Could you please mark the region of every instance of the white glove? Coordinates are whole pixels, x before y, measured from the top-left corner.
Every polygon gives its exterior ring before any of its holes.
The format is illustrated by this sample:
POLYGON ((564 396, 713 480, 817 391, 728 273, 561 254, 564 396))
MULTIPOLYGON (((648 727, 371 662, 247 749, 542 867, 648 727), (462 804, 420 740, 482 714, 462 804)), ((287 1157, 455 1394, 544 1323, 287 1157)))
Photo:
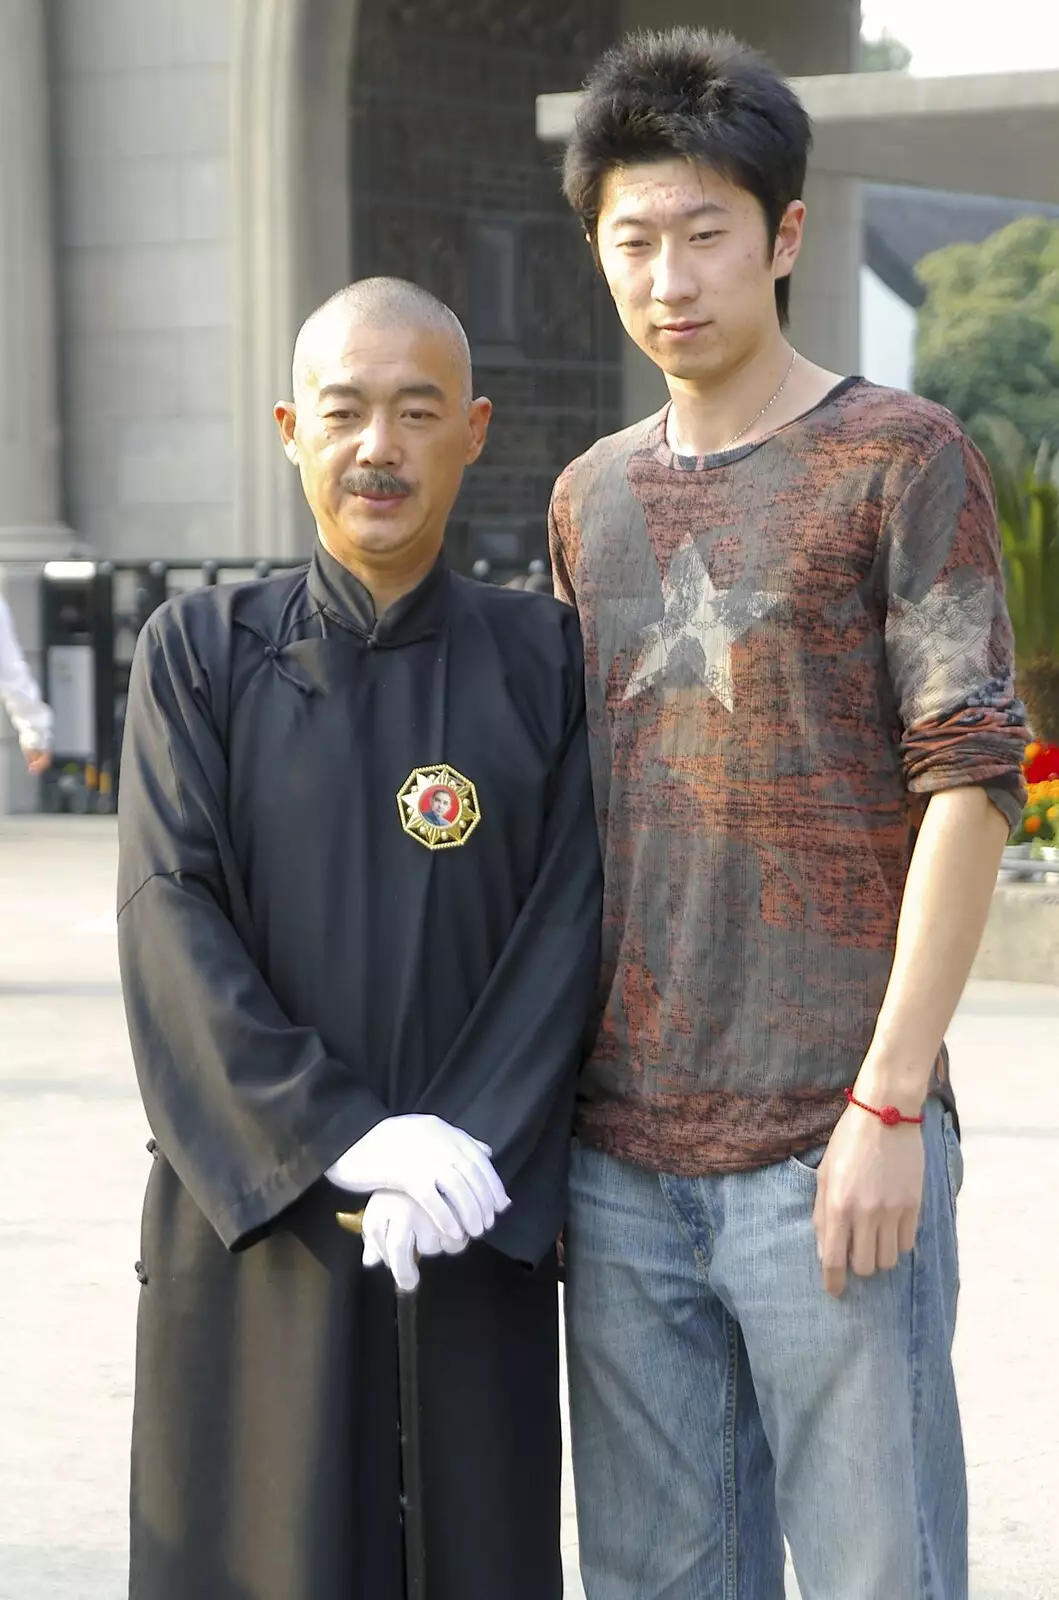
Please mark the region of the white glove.
POLYGON ((362 1225, 363 1243, 363 1263, 367 1268, 380 1263, 388 1267, 399 1290, 410 1293, 420 1283, 416 1256, 454 1255, 461 1253, 470 1242, 469 1236, 462 1232, 458 1241, 442 1236, 423 1208, 405 1194, 396 1191, 376 1190, 365 1207, 362 1225))
POLYGON ((455 1243, 462 1236, 479 1237, 495 1224, 496 1215, 511 1203, 489 1159, 490 1148, 435 1116, 415 1114, 386 1118, 367 1133, 328 1169, 326 1176, 341 1189, 371 1193, 380 1189, 399 1191, 418 1203, 439 1233, 455 1243))

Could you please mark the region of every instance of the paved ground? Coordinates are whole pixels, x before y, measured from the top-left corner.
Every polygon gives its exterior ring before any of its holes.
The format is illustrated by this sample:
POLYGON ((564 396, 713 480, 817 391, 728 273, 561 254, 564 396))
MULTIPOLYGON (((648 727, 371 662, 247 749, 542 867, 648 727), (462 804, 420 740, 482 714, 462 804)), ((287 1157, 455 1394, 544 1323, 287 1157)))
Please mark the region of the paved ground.
MULTIPOLYGON (((112 932, 113 827, 107 819, 0 820, 0 1293, 0 1600, 123 1600, 126 1471, 139 1202, 148 1159, 123 1028, 112 932)), ((973 1498, 974 1600, 1054 1600, 1059 1593, 1059 1290, 1055 1246, 1059 1197, 1059 987, 977 984, 969 991, 951 1036, 965 1125, 968 1176, 961 1204, 963 1293, 958 1356, 973 1498)), ((567 1544, 573 1573, 573 1515, 567 1521, 567 1544)))

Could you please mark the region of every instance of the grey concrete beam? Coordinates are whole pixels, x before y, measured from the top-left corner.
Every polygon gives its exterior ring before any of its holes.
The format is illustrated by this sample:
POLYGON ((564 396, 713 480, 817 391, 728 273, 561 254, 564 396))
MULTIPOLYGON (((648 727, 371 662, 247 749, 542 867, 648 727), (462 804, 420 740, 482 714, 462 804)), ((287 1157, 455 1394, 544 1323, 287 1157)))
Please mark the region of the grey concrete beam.
POLYGON ((815 122, 814 168, 869 180, 1059 204, 1059 71, 921 80, 904 74, 864 74, 797 80, 796 85, 815 122))
MULTIPOLYGON (((1059 202, 1059 71, 926 79, 904 74, 843 74, 792 79, 815 124, 814 171, 837 176, 1054 203, 1059 202)), ((557 143, 570 136, 579 95, 575 93, 539 96, 537 103, 538 137, 557 143)))

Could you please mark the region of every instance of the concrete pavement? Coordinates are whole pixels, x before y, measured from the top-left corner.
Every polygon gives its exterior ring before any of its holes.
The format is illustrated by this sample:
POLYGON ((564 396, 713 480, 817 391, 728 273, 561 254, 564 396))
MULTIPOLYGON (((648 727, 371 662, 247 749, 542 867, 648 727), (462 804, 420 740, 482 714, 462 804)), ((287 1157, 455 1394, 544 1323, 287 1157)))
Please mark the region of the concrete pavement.
MULTIPOLYGON (((146 1129, 134 1086, 118 990, 113 929, 114 828, 110 819, 24 818, 0 822, 0 1353, 0 1600, 122 1600, 124 1593, 128 1436, 135 1306, 138 1209, 147 1168, 146 1129)), ((950 1036, 963 1116, 968 1173, 961 1204, 962 1297, 958 1360, 972 1489, 973 1600, 1055 1600, 1059 1589, 1059 1286, 1054 1245, 1059 1200, 1059 986, 972 984, 950 1036)), ((566 1546, 572 1575, 575 1552, 572 1511, 567 1511, 566 1546)), ((582 1592, 571 1576, 571 1600, 582 1592)))

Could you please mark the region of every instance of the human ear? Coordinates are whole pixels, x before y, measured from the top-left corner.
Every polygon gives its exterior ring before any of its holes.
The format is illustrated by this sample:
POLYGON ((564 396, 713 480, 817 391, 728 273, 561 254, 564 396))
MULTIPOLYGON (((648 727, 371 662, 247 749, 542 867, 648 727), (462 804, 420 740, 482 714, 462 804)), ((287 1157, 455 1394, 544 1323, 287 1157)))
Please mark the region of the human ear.
POLYGON ((795 200, 789 204, 779 225, 773 251, 773 273, 776 278, 787 276, 791 273, 803 243, 806 208, 803 201, 795 200))
POLYGON ((292 464, 298 465, 298 450, 294 435, 296 423, 296 408, 293 402, 281 401, 276 403, 273 414, 277 424, 286 456, 292 464))
POLYGON ((468 409, 468 422, 470 433, 470 438, 466 460, 467 464, 471 464, 478 459, 484 447, 492 412, 492 402, 487 398, 481 397, 472 401, 468 409))

